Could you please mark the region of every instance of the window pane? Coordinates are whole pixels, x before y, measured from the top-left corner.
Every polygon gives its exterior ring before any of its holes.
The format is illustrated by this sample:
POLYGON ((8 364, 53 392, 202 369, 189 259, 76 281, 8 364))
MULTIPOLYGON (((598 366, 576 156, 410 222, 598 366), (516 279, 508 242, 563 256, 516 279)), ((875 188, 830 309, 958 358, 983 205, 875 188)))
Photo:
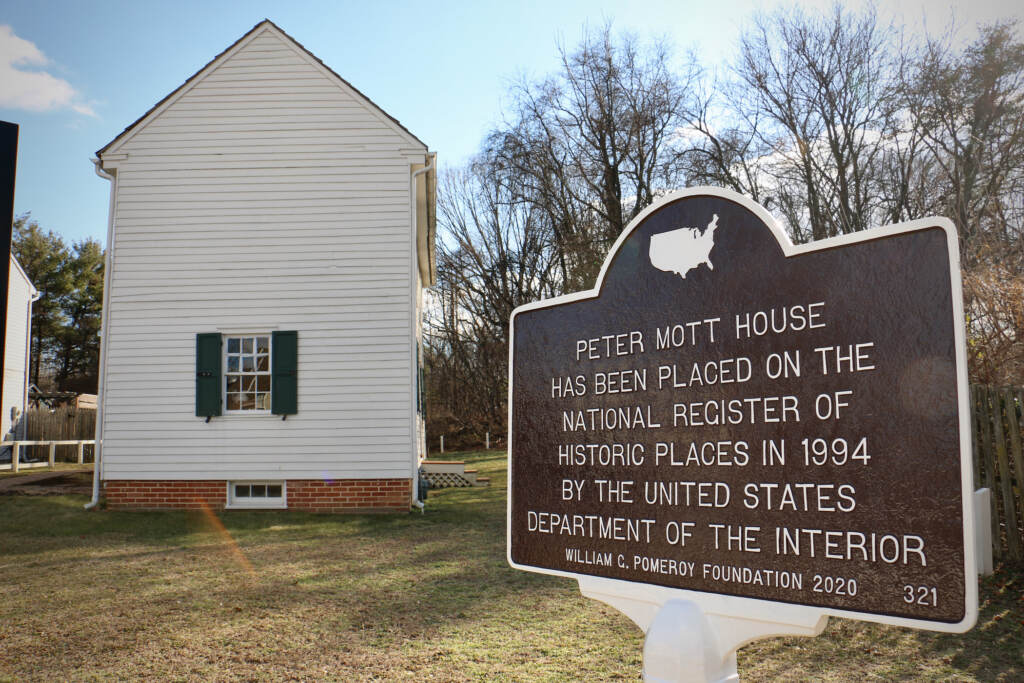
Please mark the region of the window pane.
POLYGON ((267 485, 267 497, 281 498, 282 494, 282 487, 279 485, 267 485))
POLYGON ((225 406, 228 411, 244 411, 251 410, 270 411, 270 392, 272 384, 269 374, 271 362, 270 355, 271 335, 254 335, 247 337, 224 337, 227 344, 224 356, 225 366, 225 406))
POLYGON ((266 497, 266 486, 255 484, 251 486, 252 490, 252 497, 266 497))
POLYGON ((249 485, 235 485, 235 497, 248 497, 250 494, 249 485))

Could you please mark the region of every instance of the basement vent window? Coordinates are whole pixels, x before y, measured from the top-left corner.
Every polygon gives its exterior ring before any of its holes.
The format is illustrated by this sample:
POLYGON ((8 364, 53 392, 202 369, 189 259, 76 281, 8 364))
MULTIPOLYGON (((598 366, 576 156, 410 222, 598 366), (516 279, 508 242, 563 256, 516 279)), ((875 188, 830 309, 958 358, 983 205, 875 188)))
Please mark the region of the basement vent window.
POLYGON ((283 482, 228 482, 228 508, 286 508, 285 486, 283 482))

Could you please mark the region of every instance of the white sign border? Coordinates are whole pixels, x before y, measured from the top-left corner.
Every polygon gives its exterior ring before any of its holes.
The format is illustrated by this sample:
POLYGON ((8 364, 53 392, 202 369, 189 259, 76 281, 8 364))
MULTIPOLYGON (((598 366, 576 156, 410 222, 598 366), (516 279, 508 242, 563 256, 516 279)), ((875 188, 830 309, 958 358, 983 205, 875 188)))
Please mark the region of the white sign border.
POLYGON ((699 186, 669 193, 647 207, 627 225, 610 249, 592 289, 521 305, 511 312, 509 327, 509 345, 506 555, 509 565, 515 569, 576 579, 598 579, 620 585, 623 596, 635 593, 637 585, 656 588, 663 595, 677 595, 680 599, 704 602, 709 595, 720 608, 719 613, 741 617, 752 612, 766 614, 782 605, 791 613, 812 620, 826 615, 898 626, 952 633, 963 633, 975 626, 978 610, 978 586, 976 564, 973 494, 973 475, 968 377, 967 373, 965 328, 957 230, 951 220, 943 217, 932 217, 876 228, 795 246, 783 229, 766 209, 749 198, 727 189, 707 186, 699 186), (599 297, 607 271, 622 245, 650 214, 678 200, 698 196, 712 196, 736 203, 752 212, 769 227, 786 258, 821 250, 875 240, 937 227, 946 233, 950 270, 959 411, 965 602, 964 618, 958 622, 946 622, 775 601, 690 589, 680 589, 639 581, 632 581, 519 564, 512 560, 511 535, 513 470, 512 465, 513 439, 512 426, 513 367, 515 320, 520 313, 599 297))

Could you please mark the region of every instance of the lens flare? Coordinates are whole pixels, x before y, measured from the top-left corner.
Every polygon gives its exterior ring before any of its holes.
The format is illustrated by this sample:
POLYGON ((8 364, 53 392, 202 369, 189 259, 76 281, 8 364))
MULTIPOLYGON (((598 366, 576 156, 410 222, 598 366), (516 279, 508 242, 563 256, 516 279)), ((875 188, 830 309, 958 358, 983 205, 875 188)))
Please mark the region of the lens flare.
POLYGON ((252 565, 217 515, 204 500, 198 500, 200 510, 209 529, 216 533, 227 549, 229 554, 239 567, 252 578, 256 578, 256 573, 252 565))

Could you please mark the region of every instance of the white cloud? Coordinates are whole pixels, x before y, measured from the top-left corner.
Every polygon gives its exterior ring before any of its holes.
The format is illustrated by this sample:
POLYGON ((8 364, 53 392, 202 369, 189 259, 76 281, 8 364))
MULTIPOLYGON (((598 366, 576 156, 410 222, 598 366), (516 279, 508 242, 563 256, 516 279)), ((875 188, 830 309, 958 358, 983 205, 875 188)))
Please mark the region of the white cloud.
POLYGON ((40 69, 49 65, 50 61, 35 44, 15 35, 10 25, 0 25, 0 107, 33 111, 48 111, 69 108, 81 114, 92 116, 97 116, 90 106, 81 100, 79 93, 68 82, 40 69))

